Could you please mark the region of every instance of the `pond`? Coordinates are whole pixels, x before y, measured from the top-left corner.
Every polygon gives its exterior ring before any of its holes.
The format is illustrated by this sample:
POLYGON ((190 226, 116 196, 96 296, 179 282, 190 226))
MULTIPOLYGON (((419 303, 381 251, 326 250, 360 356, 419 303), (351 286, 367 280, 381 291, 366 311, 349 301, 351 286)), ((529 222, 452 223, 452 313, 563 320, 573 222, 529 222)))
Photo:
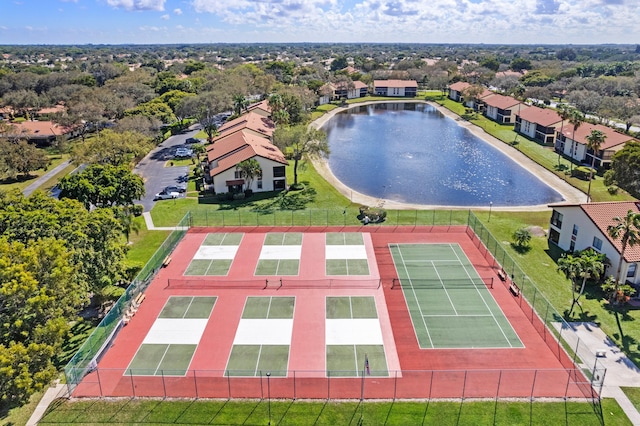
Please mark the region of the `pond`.
POLYGON ((335 115, 322 129, 327 132, 331 151, 328 163, 333 174, 345 185, 368 196, 415 204, 470 207, 475 206, 522 206, 546 204, 564 200, 561 195, 501 152, 431 106, 423 103, 389 103, 360 106, 335 115))

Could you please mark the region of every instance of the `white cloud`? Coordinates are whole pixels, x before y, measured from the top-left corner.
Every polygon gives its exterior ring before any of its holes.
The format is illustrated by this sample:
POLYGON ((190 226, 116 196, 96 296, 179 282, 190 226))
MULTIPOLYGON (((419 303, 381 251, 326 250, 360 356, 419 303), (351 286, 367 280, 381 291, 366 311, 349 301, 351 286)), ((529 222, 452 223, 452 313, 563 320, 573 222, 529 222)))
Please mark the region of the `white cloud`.
POLYGON ((142 26, 138 28, 140 29, 139 30, 143 32, 157 32, 166 31, 167 29, 167 27, 147 26, 142 26))
POLYGON ((161 19, 165 20, 169 20, 170 19, 170 15, 169 14, 165 14, 161 16, 161 19))
POLYGON ((107 3, 111 6, 118 8, 122 8, 126 10, 135 11, 153 10, 158 11, 163 11, 166 0, 107 0, 107 3))
POLYGON ((175 8, 177 9, 174 9, 173 13, 177 15, 182 15, 183 13, 183 11, 179 8, 175 8))

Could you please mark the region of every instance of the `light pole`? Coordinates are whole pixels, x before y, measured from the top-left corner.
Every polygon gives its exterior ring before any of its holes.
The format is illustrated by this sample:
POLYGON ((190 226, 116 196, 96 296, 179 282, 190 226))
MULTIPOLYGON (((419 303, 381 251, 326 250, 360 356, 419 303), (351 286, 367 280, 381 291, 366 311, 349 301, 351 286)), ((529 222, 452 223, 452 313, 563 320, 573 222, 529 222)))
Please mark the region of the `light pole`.
POLYGON ((266 374, 267 379, 268 395, 268 425, 271 425, 271 406, 270 402, 271 398, 270 393, 270 378, 271 374, 272 373, 268 372, 266 374))
POLYGON ((489 211, 488 222, 490 222, 492 209, 492 204, 494 203, 490 202, 489 205, 490 209, 489 207, 489 211))

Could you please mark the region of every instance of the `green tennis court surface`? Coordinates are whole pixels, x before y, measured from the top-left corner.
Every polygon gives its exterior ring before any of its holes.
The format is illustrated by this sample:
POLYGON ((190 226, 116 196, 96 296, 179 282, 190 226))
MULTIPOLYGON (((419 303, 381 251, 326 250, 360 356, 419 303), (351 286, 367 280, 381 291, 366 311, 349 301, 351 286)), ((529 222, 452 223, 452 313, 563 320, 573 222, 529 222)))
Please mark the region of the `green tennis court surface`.
POLYGON ((173 296, 168 299, 158 317, 152 326, 128 367, 126 375, 148 375, 181 376, 185 375, 217 299, 216 297, 173 296))
POLYGON ((363 237, 361 233, 325 233, 325 271, 327 276, 369 275, 368 259, 365 245, 363 237))
POLYGON ((379 376, 388 376, 388 370, 374 296, 328 296, 326 300, 326 368, 328 377, 379 376))
POLYGON ((246 299, 241 319, 238 327, 225 372, 226 376, 262 376, 268 372, 273 376, 286 376, 287 372, 295 303, 295 297, 255 297, 251 296, 246 299))
POLYGON ((456 244, 391 244, 390 249, 420 347, 425 348, 519 348, 524 347, 522 343, 488 289, 460 246, 456 244))
POLYGON ((235 257, 236 252, 243 238, 243 233, 208 233, 196 254, 185 271, 183 275, 192 276, 226 276, 235 257))

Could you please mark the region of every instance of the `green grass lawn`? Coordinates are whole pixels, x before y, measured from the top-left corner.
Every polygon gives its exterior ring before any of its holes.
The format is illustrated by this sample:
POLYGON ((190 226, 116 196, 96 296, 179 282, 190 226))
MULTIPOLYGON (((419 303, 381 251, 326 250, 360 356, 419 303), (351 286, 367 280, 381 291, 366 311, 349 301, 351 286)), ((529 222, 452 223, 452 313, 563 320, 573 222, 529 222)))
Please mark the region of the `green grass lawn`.
MULTIPOLYGON (((26 179, 20 175, 16 181, 7 179, 5 180, 0 180, 0 190, 6 190, 8 191, 16 188, 22 190, 33 183, 37 179, 52 169, 69 159, 69 154, 53 154, 49 156, 51 162, 47 170, 39 170, 31 172, 29 176, 26 179)), ((50 179, 46 184, 41 187, 41 189, 46 190, 52 188, 57 182, 59 178, 67 174, 76 167, 71 165, 64 169, 64 173, 60 173, 55 176, 55 178, 50 179)))
POLYGON ((505 425, 562 425, 601 426, 632 425, 614 399, 602 400, 602 417, 596 414, 592 405, 587 403, 567 402, 540 403, 516 402, 470 401, 462 402, 398 402, 324 402, 267 400, 260 400, 227 401, 187 400, 178 401, 158 400, 123 400, 61 401, 52 405, 39 424, 97 425, 102 424, 189 425, 198 424, 221 425, 265 425, 269 424, 302 426, 307 425, 321 426, 348 425, 468 425, 476 426, 505 425))

